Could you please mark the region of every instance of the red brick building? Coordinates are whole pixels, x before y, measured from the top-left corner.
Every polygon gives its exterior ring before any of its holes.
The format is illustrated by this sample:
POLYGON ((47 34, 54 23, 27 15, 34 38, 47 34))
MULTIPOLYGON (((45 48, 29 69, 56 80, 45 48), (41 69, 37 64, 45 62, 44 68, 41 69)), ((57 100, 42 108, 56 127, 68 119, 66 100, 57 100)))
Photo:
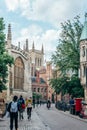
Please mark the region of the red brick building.
POLYGON ((48 86, 46 82, 43 78, 39 77, 39 71, 36 71, 36 76, 34 77, 32 77, 32 91, 38 94, 42 95, 42 100, 47 100, 48 98, 48 86))

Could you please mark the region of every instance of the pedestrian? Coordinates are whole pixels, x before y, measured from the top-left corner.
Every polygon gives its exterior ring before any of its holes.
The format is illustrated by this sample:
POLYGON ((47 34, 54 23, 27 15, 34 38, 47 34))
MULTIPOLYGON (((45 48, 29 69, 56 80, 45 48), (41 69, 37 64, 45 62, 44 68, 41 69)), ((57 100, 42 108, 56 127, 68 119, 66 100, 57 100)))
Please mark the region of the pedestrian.
POLYGON ((19 120, 24 119, 23 113, 25 109, 26 105, 25 107, 25 101, 22 95, 21 94, 18 100, 19 112, 19 119, 21 119, 19 120))
POLYGON ((13 97, 13 101, 11 101, 8 105, 7 111, 9 112, 10 116, 10 130, 13 130, 13 121, 15 121, 15 130, 18 130, 18 111, 19 109, 17 99, 18 101, 18 97, 16 95, 13 97))
POLYGON ((31 97, 27 100, 26 104, 27 108, 27 113, 28 119, 31 119, 31 115, 32 107, 32 98, 31 97))
POLYGON ((50 97, 47 101, 47 107, 48 109, 52 106, 51 105, 50 97))
POLYGON ((35 108, 35 98, 33 98, 33 108, 35 108))
POLYGON ((42 103, 42 102, 40 99, 40 107, 42 103))
POLYGON ((74 104, 74 99, 72 95, 69 101, 70 106, 74 104))
POLYGON ((75 113, 75 110, 74 99, 72 95, 69 101, 70 107, 70 113, 73 114, 75 113))

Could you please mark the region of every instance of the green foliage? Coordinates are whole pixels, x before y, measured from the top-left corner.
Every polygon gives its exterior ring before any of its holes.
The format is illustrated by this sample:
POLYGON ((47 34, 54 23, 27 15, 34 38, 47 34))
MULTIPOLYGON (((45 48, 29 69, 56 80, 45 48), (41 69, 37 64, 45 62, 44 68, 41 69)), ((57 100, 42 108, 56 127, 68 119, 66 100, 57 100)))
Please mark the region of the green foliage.
POLYGON ((33 92, 33 98, 37 100, 41 99, 42 97, 42 95, 37 93, 33 92))
POLYGON ((80 82, 80 80, 77 76, 73 75, 71 78, 70 82, 69 80, 69 85, 68 92, 69 94, 74 96, 75 97, 84 97, 84 90, 80 82))
POLYGON ((3 19, 4 18, 0 18, 0 92, 3 92, 1 91, 6 89, 6 84, 7 80, 6 79, 8 75, 8 66, 11 66, 13 62, 13 58, 11 56, 10 57, 6 51, 5 46, 5 42, 6 44, 5 40, 5 36, 4 32, 5 26, 3 19))
POLYGON ((57 94, 59 94, 61 92, 63 96, 66 92, 67 93, 68 82, 69 78, 65 76, 63 76, 58 78, 52 79, 50 79, 50 84, 54 89, 57 94))
POLYGON ((78 77, 78 72, 80 65, 80 45, 79 47, 80 42, 80 38, 83 26, 80 21, 80 17, 78 16, 74 18, 72 22, 69 20, 64 23, 61 23, 61 29, 62 27, 61 35, 59 41, 59 43, 54 54, 52 56, 52 62, 61 73, 60 77, 59 77, 55 79, 51 79, 50 83, 57 93, 63 92, 61 93, 63 94, 67 93, 71 94, 76 97, 84 96, 84 93, 83 88, 80 83, 80 81, 78 77), (72 77, 68 78, 67 75, 70 70, 72 73, 72 77))
POLYGON ((59 43, 56 49, 55 54, 52 55, 52 62, 53 62, 56 67, 57 65, 62 73, 66 73, 67 71, 71 70, 78 74, 78 69, 80 65, 80 54, 79 41, 81 34, 83 25, 82 27, 82 25, 79 20, 79 18, 77 15, 76 19, 75 17, 73 21, 71 24, 70 20, 66 21, 66 22, 61 24, 62 30, 61 34, 61 38, 59 39, 59 43))
POLYGON ((59 94, 61 91, 62 96, 63 95, 67 93, 69 93, 69 94, 74 96, 75 97, 84 97, 84 90, 80 83, 80 79, 75 75, 74 74, 71 78, 63 76, 64 77, 55 78, 57 79, 52 79, 50 80, 50 84, 54 89, 57 94, 59 94))

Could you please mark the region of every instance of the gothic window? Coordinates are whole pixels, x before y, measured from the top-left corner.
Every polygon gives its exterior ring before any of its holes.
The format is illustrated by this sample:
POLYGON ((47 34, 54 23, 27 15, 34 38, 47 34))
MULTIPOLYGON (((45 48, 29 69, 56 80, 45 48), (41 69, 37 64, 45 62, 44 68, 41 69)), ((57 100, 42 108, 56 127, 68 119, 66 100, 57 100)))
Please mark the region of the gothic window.
POLYGON ((41 88, 41 92, 43 92, 43 88, 41 88))
POLYGON ((36 92, 36 88, 34 88, 33 91, 36 92))
POLYGON ((40 88, 38 88, 38 92, 40 92, 40 88))
POLYGON ((15 61, 14 70, 14 89, 23 89, 24 79, 24 65, 22 60, 19 56, 15 61))
POLYGON ((85 54, 85 46, 83 46, 82 49, 82 55, 84 58, 85 54))

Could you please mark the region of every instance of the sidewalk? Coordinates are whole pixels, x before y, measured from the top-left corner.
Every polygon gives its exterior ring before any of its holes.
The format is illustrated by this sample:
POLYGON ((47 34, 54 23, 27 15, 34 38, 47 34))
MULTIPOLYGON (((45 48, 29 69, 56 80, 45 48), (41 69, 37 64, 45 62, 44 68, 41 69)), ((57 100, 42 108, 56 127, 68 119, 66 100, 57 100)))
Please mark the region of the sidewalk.
MULTIPOLYGON (((25 111, 24 116, 24 120, 23 121, 19 121, 19 126, 18 130, 50 130, 50 128, 49 128, 42 123, 44 122, 42 122, 37 114, 33 108, 32 115, 30 122, 27 118, 27 115, 25 111)), ((0 120, 0 130, 9 130, 9 118, 4 119, 0 120)))
MULTIPOLYGON (((27 115, 25 111, 24 114, 24 120, 23 121, 19 121, 19 126, 18 130, 50 130, 50 129, 47 125, 46 127, 44 123, 43 125, 43 123, 38 115, 35 108, 34 110, 33 108, 32 115, 30 122, 27 118, 27 115)), ((0 130, 9 130, 9 118, 3 119, 5 118, 0 118, 0 130)), ((69 116, 76 119, 87 123, 87 119, 83 119, 76 115, 73 115, 68 112, 70 111, 64 111, 66 112, 62 111, 61 111, 57 109, 54 107, 55 110, 65 115, 65 116, 69 116)), ((13 130, 15 130, 14 128, 13 130)))
POLYGON ((61 113, 67 116, 69 116, 76 119, 87 123, 87 119, 81 118, 77 115, 73 115, 69 113, 71 112, 67 111, 64 111, 66 112, 56 109, 57 110, 61 113))

